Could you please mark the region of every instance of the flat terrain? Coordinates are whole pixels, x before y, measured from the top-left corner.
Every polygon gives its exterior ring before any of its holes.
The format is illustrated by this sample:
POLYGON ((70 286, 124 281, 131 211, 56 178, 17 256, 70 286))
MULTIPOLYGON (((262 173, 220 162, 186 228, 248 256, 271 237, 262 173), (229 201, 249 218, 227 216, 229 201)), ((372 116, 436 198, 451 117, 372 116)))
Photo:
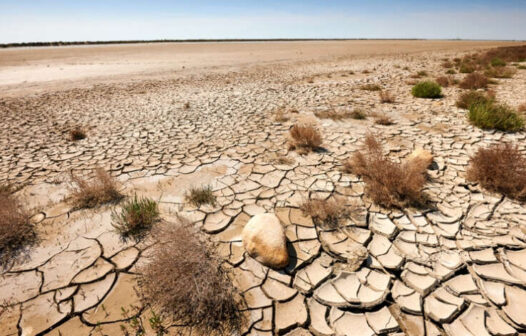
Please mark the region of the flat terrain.
POLYGON ((179 76, 191 69, 201 73, 204 69, 213 70, 218 67, 264 64, 270 62, 302 61, 344 57, 359 57, 379 55, 393 55, 429 51, 452 50, 461 51, 493 46, 514 44, 506 42, 465 41, 359 41, 270 42, 248 43, 244 42, 222 43, 164 43, 52 47, 26 48, 16 48, 0 50, 0 96, 15 92, 26 94, 34 90, 43 91, 57 86, 60 88, 97 83, 110 80, 126 80, 137 78, 167 76, 179 76))
MULTIPOLYGON (((21 187, 15 194, 30 211, 40 240, 0 272, 0 335, 123 335, 121 325, 131 330, 130 318, 136 316, 145 323, 147 335, 154 335, 147 323, 152 311, 139 300, 141 267, 147 264, 153 238, 124 242, 112 226, 112 212, 118 204, 76 211, 68 198, 71 192, 69 171, 88 176, 99 166, 115 176, 124 194, 147 196, 159 201, 162 219, 172 224, 180 214, 200 228, 206 238, 217 243, 219 256, 229 265, 236 288, 243 294, 245 322, 242 335, 517 335, 526 333, 526 206, 465 180, 469 158, 477 149, 496 142, 511 141, 526 153, 526 132, 483 131, 467 123, 466 112, 454 105, 462 90, 454 85, 444 88, 442 99, 417 99, 410 94, 416 72, 426 71, 422 79, 444 76, 443 60, 459 57, 474 50, 515 43, 436 41, 354 41, 332 42, 130 45, 15 49, 0 50, 0 182, 21 187), (366 133, 374 132, 392 160, 403 161, 416 147, 431 151, 435 161, 424 190, 434 206, 427 209, 386 210, 374 204, 365 193, 362 178, 342 171, 342 163, 361 147, 366 133), (251 216, 264 212, 276 212, 285 228, 291 261, 284 271, 274 271, 256 262, 244 251, 240 233, 251 216), (298 209, 308 197, 341 196, 353 210, 351 217, 338 229, 321 228, 298 209), (303 155, 287 148, 289 128, 299 122, 315 125, 322 134, 323 150, 303 155), (196 207, 185 201, 185 193, 192 187, 210 185, 218 203, 196 207), (316 112, 329 110, 343 112, 359 109, 368 114, 365 120, 344 119, 339 121, 316 118, 316 112), (351 252, 363 246, 367 249, 367 258, 357 271, 349 268, 351 252), (378 92, 362 90, 363 84, 376 84, 394 96, 394 103, 381 104, 378 92), (86 130, 86 140, 70 141, 67 131, 77 126, 86 130), (384 115, 395 123, 386 127, 375 123, 375 117, 384 115), (277 110, 282 110, 287 119, 275 120, 277 110)), ((526 70, 518 70, 512 79, 497 79, 491 86, 499 100, 514 107, 526 102, 526 70)), ((164 319, 170 335, 196 335, 187 329, 164 319)), ((466 75, 456 73, 451 78, 460 80, 466 75)))

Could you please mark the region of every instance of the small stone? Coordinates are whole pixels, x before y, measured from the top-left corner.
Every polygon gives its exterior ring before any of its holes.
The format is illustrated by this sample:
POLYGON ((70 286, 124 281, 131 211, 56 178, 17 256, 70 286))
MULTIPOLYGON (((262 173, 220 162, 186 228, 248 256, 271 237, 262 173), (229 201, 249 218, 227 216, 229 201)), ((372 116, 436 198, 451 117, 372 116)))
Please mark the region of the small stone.
POLYGON ((283 227, 280 222, 277 216, 269 213, 254 215, 245 226, 242 233, 243 245, 250 256, 264 265, 273 268, 280 269, 286 267, 289 262, 289 258, 286 243, 286 239, 283 227))

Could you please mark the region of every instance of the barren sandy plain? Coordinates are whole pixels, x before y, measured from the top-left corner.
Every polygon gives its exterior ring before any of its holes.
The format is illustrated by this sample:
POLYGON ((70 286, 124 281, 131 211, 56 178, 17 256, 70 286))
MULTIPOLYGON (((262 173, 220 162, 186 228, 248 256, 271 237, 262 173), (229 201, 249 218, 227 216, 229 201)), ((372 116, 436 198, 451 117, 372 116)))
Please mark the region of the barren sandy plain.
MULTIPOLYGON (((137 269, 148 261, 149 250, 156 241, 123 242, 110 224, 113 206, 73 211, 69 200, 69 170, 88 175, 99 165, 112 173, 126 195, 145 195, 159 200, 162 218, 169 222, 179 214, 192 220, 217 247, 244 299, 246 323, 241 333, 251 335, 517 335, 526 333, 526 206, 466 181, 465 172, 470 157, 478 147, 505 140, 513 141, 526 151, 526 134, 483 131, 468 124, 464 111, 454 105, 460 91, 455 85, 444 89, 443 99, 418 99, 410 96, 409 76, 423 69, 433 78, 444 74, 442 59, 457 57, 476 50, 515 43, 442 41, 329 41, 319 42, 160 44, 7 49, 0 52, 0 182, 22 186, 16 195, 31 210, 40 241, 0 273, 0 335, 122 335, 121 325, 134 315, 147 322, 152 311, 140 303, 137 269), (340 163, 359 148, 366 132, 376 132, 392 158, 402 159, 419 146, 432 152, 436 165, 424 190, 437 205, 433 210, 384 210, 364 196, 364 183, 355 175, 342 173, 340 163), (284 271, 270 270, 247 255, 240 241, 241 230, 251 216, 264 212, 275 212, 285 227, 291 261, 284 271), (342 228, 335 230, 321 229, 297 208, 308 196, 325 198, 337 195, 360 207, 342 228), (323 135, 323 151, 301 155, 287 149, 287 130, 298 121, 316 123, 323 135), (391 117, 396 123, 387 127, 375 124, 373 119, 336 121, 316 118, 313 112, 331 107, 341 111, 358 108, 391 117), (183 199, 187 188, 210 184, 219 202, 214 206, 192 207, 183 199), (358 245, 367 247, 369 257, 357 272, 346 272, 346 253, 358 245), (397 102, 381 105, 377 92, 360 90, 361 85, 375 82, 393 94, 397 102), (87 129, 87 139, 74 142, 67 139, 67 129, 77 124, 87 129), (290 120, 281 122, 273 120, 277 108, 287 109, 290 120), (275 162, 276 155, 286 155, 293 163, 275 162)), ((513 106, 526 102, 526 70, 519 70, 512 79, 500 79, 494 86, 498 99, 513 106)), ((189 335, 193 332, 183 326, 167 325, 170 335, 189 335)))

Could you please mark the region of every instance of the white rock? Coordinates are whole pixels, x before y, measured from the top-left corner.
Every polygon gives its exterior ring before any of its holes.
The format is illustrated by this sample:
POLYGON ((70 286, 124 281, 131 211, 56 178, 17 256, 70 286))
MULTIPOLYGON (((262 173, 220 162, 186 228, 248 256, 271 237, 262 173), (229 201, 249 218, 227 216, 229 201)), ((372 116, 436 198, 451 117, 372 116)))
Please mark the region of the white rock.
POLYGON ((286 238, 283 227, 276 215, 268 213, 254 215, 247 223, 244 228, 242 234, 243 244, 249 255, 264 265, 273 268, 285 268, 288 264, 289 258, 286 246, 286 238))

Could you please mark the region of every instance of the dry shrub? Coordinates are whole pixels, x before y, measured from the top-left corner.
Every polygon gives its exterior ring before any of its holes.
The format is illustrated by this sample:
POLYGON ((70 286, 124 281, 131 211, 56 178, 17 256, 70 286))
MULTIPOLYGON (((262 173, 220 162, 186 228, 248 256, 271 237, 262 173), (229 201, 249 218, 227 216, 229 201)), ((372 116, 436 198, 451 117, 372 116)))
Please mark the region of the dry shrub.
POLYGON ((281 165, 291 165, 295 163, 295 160, 292 158, 286 156, 286 155, 278 153, 272 153, 267 156, 269 162, 274 164, 281 165))
POLYGON ((519 105, 517 109, 519 111, 517 112, 525 113, 526 111, 526 103, 522 103, 524 104, 519 105))
POLYGON ((151 199, 145 197, 139 198, 136 194, 133 198, 125 202, 122 206, 121 212, 112 211, 112 225, 121 235, 123 239, 133 238, 138 241, 152 228, 155 223, 159 221, 159 214, 158 203, 151 199))
POLYGON ((315 127, 308 125, 294 125, 290 130, 289 149, 298 151, 304 153, 317 150, 321 146, 322 142, 322 138, 320 133, 315 127))
POLYGON ((190 102, 185 102, 183 106, 184 109, 190 109, 191 105, 190 106, 190 102))
POLYGON ((314 112, 315 116, 321 119, 326 119, 337 120, 335 121, 341 120, 348 119, 353 117, 353 111, 345 111, 341 112, 337 111, 333 108, 328 109, 314 112))
POLYGON ((494 101, 495 97, 490 94, 489 92, 485 94, 481 92, 475 91, 469 91, 461 94, 458 99, 456 103, 457 107, 465 109, 469 109, 471 105, 476 104, 485 104, 494 101))
POLYGON ((488 79, 485 75, 475 72, 469 74, 460 82, 459 87, 463 89, 478 89, 487 88, 488 84, 488 79))
POLYGON ((518 147, 507 142, 502 144, 495 144, 487 148, 480 148, 472 158, 467 172, 467 176, 469 180, 480 183, 482 187, 488 190, 500 193, 512 198, 522 201, 526 200, 526 156, 519 151, 518 147))
POLYGON ((378 115, 375 119, 375 123, 379 125, 388 126, 393 125, 394 123, 394 122, 391 118, 384 114, 382 115, 378 115))
POLYGON ((366 84, 359 87, 363 90, 370 91, 378 91, 382 90, 381 86, 380 86, 377 84, 366 84))
POLYGON ((192 187, 187 193, 185 197, 187 201, 197 207, 204 204, 216 205, 216 198, 212 191, 211 186, 204 186, 202 187, 192 187))
POLYGON ((274 111, 274 120, 277 122, 285 122, 289 120, 290 118, 285 108, 279 108, 274 111))
POLYGON ((29 221, 29 214, 15 197, 7 191, 2 191, 0 194, 0 267, 4 266, 22 250, 24 246, 28 245, 35 241, 36 236, 33 225, 29 221))
POLYGON ((353 119, 358 120, 363 120, 367 118, 367 115, 363 110, 359 109, 355 109, 350 113, 350 117, 353 119))
POLYGON ((365 137, 363 150, 356 152, 350 160, 344 166, 347 172, 351 172, 362 177, 366 185, 366 192, 372 198, 375 203, 388 208, 394 207, 401 208, 408 206, 421 206, 425 204, 425 196, 422 192, 422 190, 427 178, 427 163, 423 160, 408 160, 401 164, 392 161, 387 157, 383 155, 383 149, 380 143, 376 139, 374 135, 370 134, 365 137))
POLYGON ((507 67, 490 67, 485 71, 485 75, 492 78, 512 78, 515 73, 516 73, 516 69, 515 68, 507 67))
POLYGON ((454 64, 451 62, 447 60, 443 62, 442 65, 443 68, 449 69, 454 67, 454 64))
POLYGON ((443 76, 439 76, 441 77, 437 77, 435 80, 440 86, 444 87, 448 87, 453 81, 451 77, 443 76))
POLYGON ((73 187, 72 198, 74 206, 78 209, 83 208, 92 208, 107 203, 116 202, 123 198, 123 196, 118 190, 115 180, 102 168, 95 169, 94 178, 90 181, 80 177, 71 172, 71 176, 73 187))
POLYGON ((307 215, 313 218, 316 224, 322 226, 326 226, 330 228, 337 228, 340 220, 342 218, 349 215, 349 209, 343 198, 332 198, 328 199, 310 199, 304 202, 299 208, 307 215))
POLYGON ((86 138, 86 133, 84 129, 79 126, 76 126, 69 131, 69 137, 71 141, 76 141, 81 140, 86 138))
POLYGON ((394 103, 395 101, 395 99, 393 95, 388 91, 380 91, 379 94, 380 99, 381 103, 394 103))
POLYGON ((158 236, 162 242, 155 247, 151 258, 151 262, 141 269, 142 276, 140 280, 143 300, 167 315, 172 317, 175 322, 196 329, 201 335, 229 335, 236 332, 241 326, 242 318, 236 299, 237 293, 219 259, 207 242, 199 238, 198 233, 187 225, 179 224, 160 230, 158 236))

